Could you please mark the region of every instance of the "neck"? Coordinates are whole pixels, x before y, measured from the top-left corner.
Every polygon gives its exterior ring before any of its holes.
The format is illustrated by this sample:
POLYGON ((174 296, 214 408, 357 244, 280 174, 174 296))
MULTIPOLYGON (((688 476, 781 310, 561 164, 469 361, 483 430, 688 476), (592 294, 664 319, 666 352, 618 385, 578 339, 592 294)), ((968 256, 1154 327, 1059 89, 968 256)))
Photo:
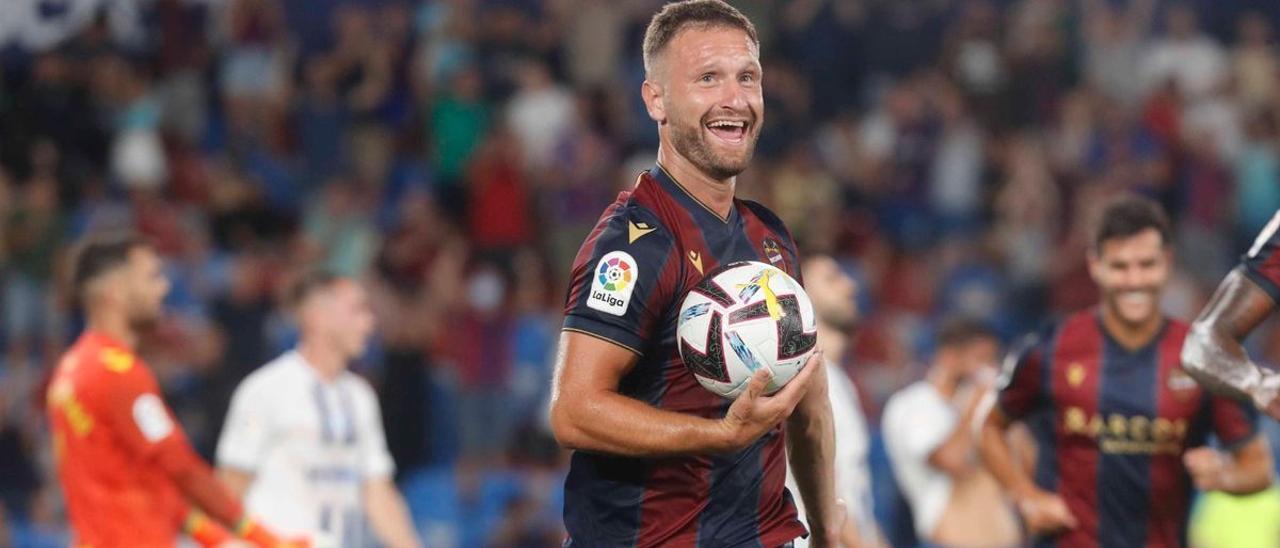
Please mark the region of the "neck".
POLYGON ((817 327, 817 339, 818 347, 823 350, 824 360, 837 364, 843 363, 842 358, 848 344, 848 336, 844 331, 837 327, 827 323, 819 321, 817 327))
POLYGON ((1104 305, 1102 309, 1102 319, 1103 327, 1114 340, 1127 349, 1134 350, 1146 346, 1158 333, 1163 323, 1163 318, 1160 314, 1156 314, 1151 318, 1143 322, 1136 324, 1123 321, 1115 311, 1104 305))
POLYGON ((727 218, 732 208, 736 182, 736 176, 722 180, 711 177, 670 146, 667 140, 663 140, 659 148, 657 161, 662 168, 668 172, 671 177, 693 197, 722 218, 727 218))
POLYGON ((308 365, 314 369, 326 380, 333 380, 346 366, 346 357, 330 345, 324 344, 314 338, 305 338, 298 344, 298 351, 308 365))
POLYGON ((90 313, 87 325, 87 330, 103 334, 129 349, 134 351, 138 342, 138 335, 123 315, 109 312, 90 313))

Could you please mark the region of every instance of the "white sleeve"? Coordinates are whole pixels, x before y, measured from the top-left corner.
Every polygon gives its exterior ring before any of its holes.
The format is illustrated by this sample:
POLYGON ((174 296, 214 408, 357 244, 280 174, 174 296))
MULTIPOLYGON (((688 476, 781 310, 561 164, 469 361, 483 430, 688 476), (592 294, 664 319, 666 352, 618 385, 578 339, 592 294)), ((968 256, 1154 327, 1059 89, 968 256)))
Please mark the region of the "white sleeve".
POLYGON ((269 425, 270 410, 265 407, 269 405, 269 400, 256 397, 257 391, 253 383, 254 377, 249 377, 239 385, 233 395, 228 413, 222 429, 216 452, 216 458, 219 465, 252 472, 257 470, 272 438, 269 425))
POLYGON ((387 448, 378 400, 372 388, 361 379, 357 392, 359 399, 359 430, 358 435, 361 457, 361 472, 364 479, 386 477, 393 474, 395 470, 394 462, 387 448))
POLYGON ((956 426, 955 411, 937 395, 921 390, 914 390, 894 398, 885 414, 883 430, 892 445, 902 452, 902 458, 924 462, 951 434, 956 426))

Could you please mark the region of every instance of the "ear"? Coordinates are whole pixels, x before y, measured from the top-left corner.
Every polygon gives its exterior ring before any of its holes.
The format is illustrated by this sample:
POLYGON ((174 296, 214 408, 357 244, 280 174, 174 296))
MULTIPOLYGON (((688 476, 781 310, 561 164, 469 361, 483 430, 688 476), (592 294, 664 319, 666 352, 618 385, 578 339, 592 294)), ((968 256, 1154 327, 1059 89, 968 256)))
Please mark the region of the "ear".
POLYGON ((1096 250, 1090 249, 1086 254, 1087 267, 1091 278, 1096 284, 1100 278, 1101 271, 1103 267, 1103 264, 1100 256, 1096 250))
POLYGON ((663 88, 657 83, 647 78, 642 85, 641 94, 648 114, 651 119, 660 124, 665 123, 667 117, 663 100, 663 88))

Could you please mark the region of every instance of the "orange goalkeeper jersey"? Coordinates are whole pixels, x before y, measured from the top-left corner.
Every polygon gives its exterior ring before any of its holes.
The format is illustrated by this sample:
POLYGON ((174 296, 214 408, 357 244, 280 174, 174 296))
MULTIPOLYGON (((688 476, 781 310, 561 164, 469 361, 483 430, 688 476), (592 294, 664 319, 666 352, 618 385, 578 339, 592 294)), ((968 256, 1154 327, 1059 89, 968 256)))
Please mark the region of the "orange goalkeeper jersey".
POLYGON ((47 391, 47 410, 53 434, 53 450, 58 474, 73 527, 76 546, 107 547, 174 547, 187 506, 176 486, 165 473, 165 459, 187 458, 191 450, 184 433, 159 395, 158 383, 149 368, 128 349, 100 333, 86 331, 61 359, 47 391))

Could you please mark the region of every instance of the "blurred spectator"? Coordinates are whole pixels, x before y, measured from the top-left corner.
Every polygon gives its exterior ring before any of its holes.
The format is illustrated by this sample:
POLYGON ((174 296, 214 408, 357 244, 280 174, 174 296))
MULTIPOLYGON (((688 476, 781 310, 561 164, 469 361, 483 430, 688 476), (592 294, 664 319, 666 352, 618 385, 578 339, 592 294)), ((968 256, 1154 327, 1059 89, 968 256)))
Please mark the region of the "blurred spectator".
POLYGON ((1154 41, 1142 60, 1137 75, 1147 92, 1172 83, 1180 94, 1193 101, 1217 90, 1225 81, 1228 65, 1226 55, 1218 41, 1202 32, 1199 26, 1199 17, 1188 3, 1175 3, 1165 13, 1163 34, 1154 41))

